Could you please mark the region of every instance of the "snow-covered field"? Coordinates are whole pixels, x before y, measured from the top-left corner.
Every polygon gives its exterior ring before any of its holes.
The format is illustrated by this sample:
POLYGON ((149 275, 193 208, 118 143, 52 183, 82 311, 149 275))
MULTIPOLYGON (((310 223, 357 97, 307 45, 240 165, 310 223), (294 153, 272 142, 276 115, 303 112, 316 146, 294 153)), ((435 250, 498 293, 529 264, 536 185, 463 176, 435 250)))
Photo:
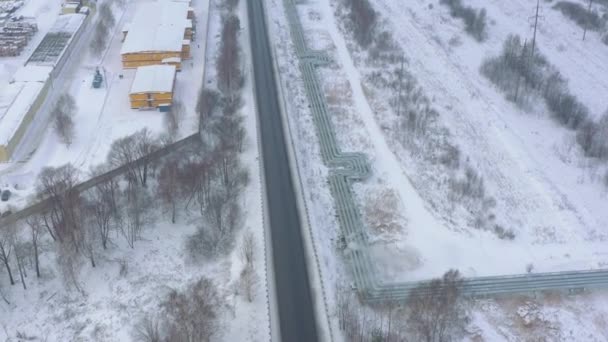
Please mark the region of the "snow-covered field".
MULTIPOLYGON (((573 142, 574 134, 552 121, 544 108, 528 113, 507 101, 501 93, 479 74, 479 67, 484 57, 497 55, 508 33, 518 33, 525 37, 531 34, 529 26, 519 21, 533 4, 529 1, 466 3, 473 6, 486 7, 491 22, 488 41, 480 44, 464 33, 461 22, 450 17, 447 8, 438 4, 431 9, 425 4, 404 4, 393 1, 376 1, 380 14, 388 20, 387 29, 392 31, 397 42, 405 51, 409 70, 416 78, 439 112, 439 122, 450 131, 451 137, 484 177, 486 188, 496 200, 496 215, 503 225, 515 232, 516 240, 504 242, 470 228, 454 236, 460 241, 445 248, 456 248, 445 256, 461 255, 446 266, 459 268, 469 275, 476 275, 524 272, 526 264, 532 263, 537 271, 550 271, 604 267, 607 259, 602 244, 607 235, 606 190, 594 175, 605 167, 594 168, 592 162, 584 158, 573 142), (456 37, 463 43, 455 46, 448 43, 456 37)), ((605 68, 601 61, 608 60, 608 48, 592 33, 587 42, 580 42, 578 26, 547 6, 536 45, 568 78, 575 94, 599 117, 608 107, 605 68), (580 83, 575 75, 596 76, 580 83), (559 44, 565 44, 569 49, 557 51, 559 44), (586 58, 590 63, 580 64, 586 58)), ((436 227, 433 246, 437 246, 454 227, 441 221, 445 227, 436 227)), ((418 188, 417 176, 403 163, 405 171, 418 188)), ((382 125, 390 114, 377 111, 378 122, 382 125)), ((442 261, 430 259, 433 266, 442 261)), ((405 153, 397 148, 395 154, 405 153)), ((433 194, 423 194, 431 199, 433 194)))
MULTIPOLYGON (((243 217, 243 225, 236 237, 236 245, 240 243, 245 232, 253 233, 255 244, 254 268, 257 280, 252 303, 246 300, 239 284, 244 261, 239 249, 235 248, 227 255, 204 261, 191 261, 184 251, 185 240, 201 223, 200 214, 181 214, 176 224, 167 223, 167 214, 155 212, 154 223, 145 228, 144 239, 135 243, 134 248, 129 248, 121 235, 114 231, 109 249, 99 254, 95 269, 83 259, 77 279, 81 292, 66 284, 56 261, 55 243, 45 241, 41 258, 42 277, 38 279, 28 265, 27 290, 22 289, 20 282, 8 287, 8 274, 0 271, 0 291, 9 303, 0 303, 0 341, 31 337, 47 341, 134 341, 134 326, 148 313, 158 313, 159 306, 171 289, 182 290, 202 276, 212 280, 218 289, 222 305, 218 310, 220 326, 213 340, 234 341, 268 341, 270 336, 269 309, 266 276, 265 235, 262 213, 262 203, 257 136, 257 122, 248 62, 241 112, 247 134, 242 161, 249 174, 250 181, 239 201, 243 217), (120 264, 126 264, 126 271, 120 264)), ((101 58, 83 54, 81 61, 71 73, 70 81, 66 88, 76 99, 78 110, 75 119, 76 136, 72 145, 67 149, 52 130, 47 130, 39 147, 26 163, 0 171, 0 182, 19 187, 11 205, 23 205, 33 189, 35 178, 42 167, 59 165, 70 162, 81 171, 83 179, 90 167, 104 161, 111 142, 145 127, 155 134, 165 132, 162 113, 151 111, 134 111, 129 108, 128 93, 135 71, 122 70, 120 59, 120 31, 142 1, 130 1, 125 8, 114 7, 117 23, 110 46, 101 58), (93 89, 91 85, 94 69, 99 66, 104 76, 103 89, 93 89)), ((180 124, 179 138, 197 132, 198 124, 195 108, 198 92, 202 86, 205 61, 209 62, 206 79, 212 84, 221 25, 218 1, 193 0, 199 33, 192 45, 193 61, 186 61, 177 77, 175 94, 187 110, 180 124), (209 24, 208 37, 205 33, 208 20, 209 24)), ((239 16, 245 18, 246 3, 241 1, 239 16)), ((242 35, 242 45, 249 37, 242 35)))
MULTIPOLYGON (((544 105, 537 105, 527 111, 506 100, 503 94, 478 72, 485 57, 498 55, 508 34, 516 33, 527 39, 533 34, 528 18, 534 14, 536 1, 464 0, 465 5, 486 9, 489 23, 487 41, 479 43, 465 33, 462 21, 451 17, 448 8, 435 1, 370 0, 379 15, 379 30, 389 31, 405 58, 404 68, 414 78, 438 115, 432 133, 460 150, 463 163, 475 169, 483 179, 489 220, 514 233, 515 239, 500 239, 492 230, 476 228, 476 214, 465 204, 450 200, 449 181, 461 172, 443 168, 404 142, 407 132, 397 125, 396 114, 388 103, 395 94, 370 82, 378 71, 397 73, 399 62, 387 66, 369 65, 363 52, 354 43, 351 33, 341 25, 337 0, 297 2, 309 45, 327 53, 335 60, 332 65, 319 71, 343 151, 365 152, 372 162, 374 175, 366 183, 354 185, 372 243, 371 251, 386 281, 426 279, 439 276, 451 268, 459 269, 465 276, 475 276, 602 268, 608 264, 604 244, 608 235, 607 190, 600 181, 607 166, 584 157, 575 142, 574 132, 567 130, 551 119, 544 105)), ((601 292, 573 297, 527 298, 475 303, 473 328, 482 332, 470 334, 472 340, 533 340, 543 337, 553 340, 577 340, 600 341, 606 339, 605 293, 601 292)), ((336 244, 339 230, 335 221, 332 200, 324 183, 328 173, 318 157, 317 143, 292 51, 281 0, 269 0, 284 86, 289 93, 292 125, 307 187, 307 199, 313 213, 312 226, 322 253, 323 277, 329 280, 328 290, 347 279, 336 244)), ((589 32, 586 41, 582 42, 582 29, 543 1, 537 47, 568 80, 571 90, 591 111, 596 119, 608 110, 607 66, 608 50, 596 32, 589 32)))

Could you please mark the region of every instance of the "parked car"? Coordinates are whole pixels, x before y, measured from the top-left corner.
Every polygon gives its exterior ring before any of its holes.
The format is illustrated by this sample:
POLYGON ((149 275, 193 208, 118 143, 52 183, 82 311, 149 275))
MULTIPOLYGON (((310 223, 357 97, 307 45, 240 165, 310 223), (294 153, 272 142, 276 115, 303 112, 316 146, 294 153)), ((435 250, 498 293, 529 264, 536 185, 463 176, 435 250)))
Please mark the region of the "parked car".
POLYGON ((4 190, 1 194, 1 200, 4 201, 8 201, 11 195, 11 194, 10 190, 4 190))

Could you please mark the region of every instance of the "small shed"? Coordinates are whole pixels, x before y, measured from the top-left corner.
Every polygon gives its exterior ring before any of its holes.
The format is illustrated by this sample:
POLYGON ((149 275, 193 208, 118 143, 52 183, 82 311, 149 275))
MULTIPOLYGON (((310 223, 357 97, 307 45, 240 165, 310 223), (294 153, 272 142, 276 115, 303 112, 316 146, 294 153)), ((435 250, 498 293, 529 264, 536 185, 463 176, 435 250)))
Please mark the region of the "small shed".
POLYGON ((163 106, 171 106, 173 98, 173 90, 175 82, 176 70, 176 65, 150 65, 137 68, 135 76, 129 96, 132 109, 155 109, 163 106))

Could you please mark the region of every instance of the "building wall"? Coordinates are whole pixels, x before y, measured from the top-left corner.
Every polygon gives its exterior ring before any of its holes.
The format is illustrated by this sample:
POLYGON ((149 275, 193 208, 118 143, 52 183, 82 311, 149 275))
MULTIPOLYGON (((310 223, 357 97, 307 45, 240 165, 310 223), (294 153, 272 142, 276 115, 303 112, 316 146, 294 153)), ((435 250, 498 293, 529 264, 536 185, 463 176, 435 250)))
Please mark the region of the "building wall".
POLYGON ((39 93, 26 114, 25 115, 19 127, 11 139, 6 147, 7 159, 11 159, 10 158, 20 142, 37 112, 46 98, 50 85, 51 80, 47 80, 45 84, 39 93))
POLYGON ((159 105, 172 104, 173 96, 172 92, 166 92, 161 93, 138 93, 129 95, 131 106, 132 109, 147 108, 155 108, 159 106, 159 105))
POLYGON ((2 145, 0 145, 0 162, 4 162, 8 161, 9 158, 7 148, 6 150, 6 146, 2 145))
MULTIPOLYGON (((123 54, 122 57, 123 68, 127 69, 150 65, 157 65, 162 64, 162 60, 169 58, 173 58, 177 57, 183 59, 183 55, 182 52, 164 52, 162 53, 145 53, 127 54, 123 54)), ((177 70, 181 70, 181 63, 167 63, 176 66, 177 70)), ((187 53, 188 57, 189 57, 189 52, 187 53)))

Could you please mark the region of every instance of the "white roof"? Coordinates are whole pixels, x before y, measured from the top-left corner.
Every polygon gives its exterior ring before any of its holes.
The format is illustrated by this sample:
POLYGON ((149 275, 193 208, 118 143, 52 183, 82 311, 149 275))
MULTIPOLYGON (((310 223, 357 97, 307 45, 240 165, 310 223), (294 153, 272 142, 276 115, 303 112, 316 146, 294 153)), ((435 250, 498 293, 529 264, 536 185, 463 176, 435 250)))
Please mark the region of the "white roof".
POLYGON ((181 2, 165 0, 162 0, 157 2, 143 3, 139 6, 133 20, 130 24, 128 33, 121 50, 121 54, 144 52, 165 51, 172 51, 179 52, 182 48, 182 44, 185 28, 190 24, 187 16, 189 4, 185 2, 181 2))
POLYGON ((83 22, 86 17, 86 14, 74 13, 66 14, 59 15, 52 27, 49 31, 49 33, 58 33, 56 32, 75 33, 79 29, 83 22))
POLYGON ((27 64, 17 70, 13 77, 13 82, 46 82, 49 76, 53 69, 53 66, 47 66, 27 64))
POLYGON ((172 92, 175 77, 176 69, 175 65, 152 65, 146 66, 138 67, 136 73, 130 92, 131 94, 138 93, 165 92, 172 92))
POLYGON ((43 83, 35 82, 15 82, 8 85, 0 90, 0 145, 7 145, 19 128, 25 116, 37 98, 40 92, 43 87, 43 83))

